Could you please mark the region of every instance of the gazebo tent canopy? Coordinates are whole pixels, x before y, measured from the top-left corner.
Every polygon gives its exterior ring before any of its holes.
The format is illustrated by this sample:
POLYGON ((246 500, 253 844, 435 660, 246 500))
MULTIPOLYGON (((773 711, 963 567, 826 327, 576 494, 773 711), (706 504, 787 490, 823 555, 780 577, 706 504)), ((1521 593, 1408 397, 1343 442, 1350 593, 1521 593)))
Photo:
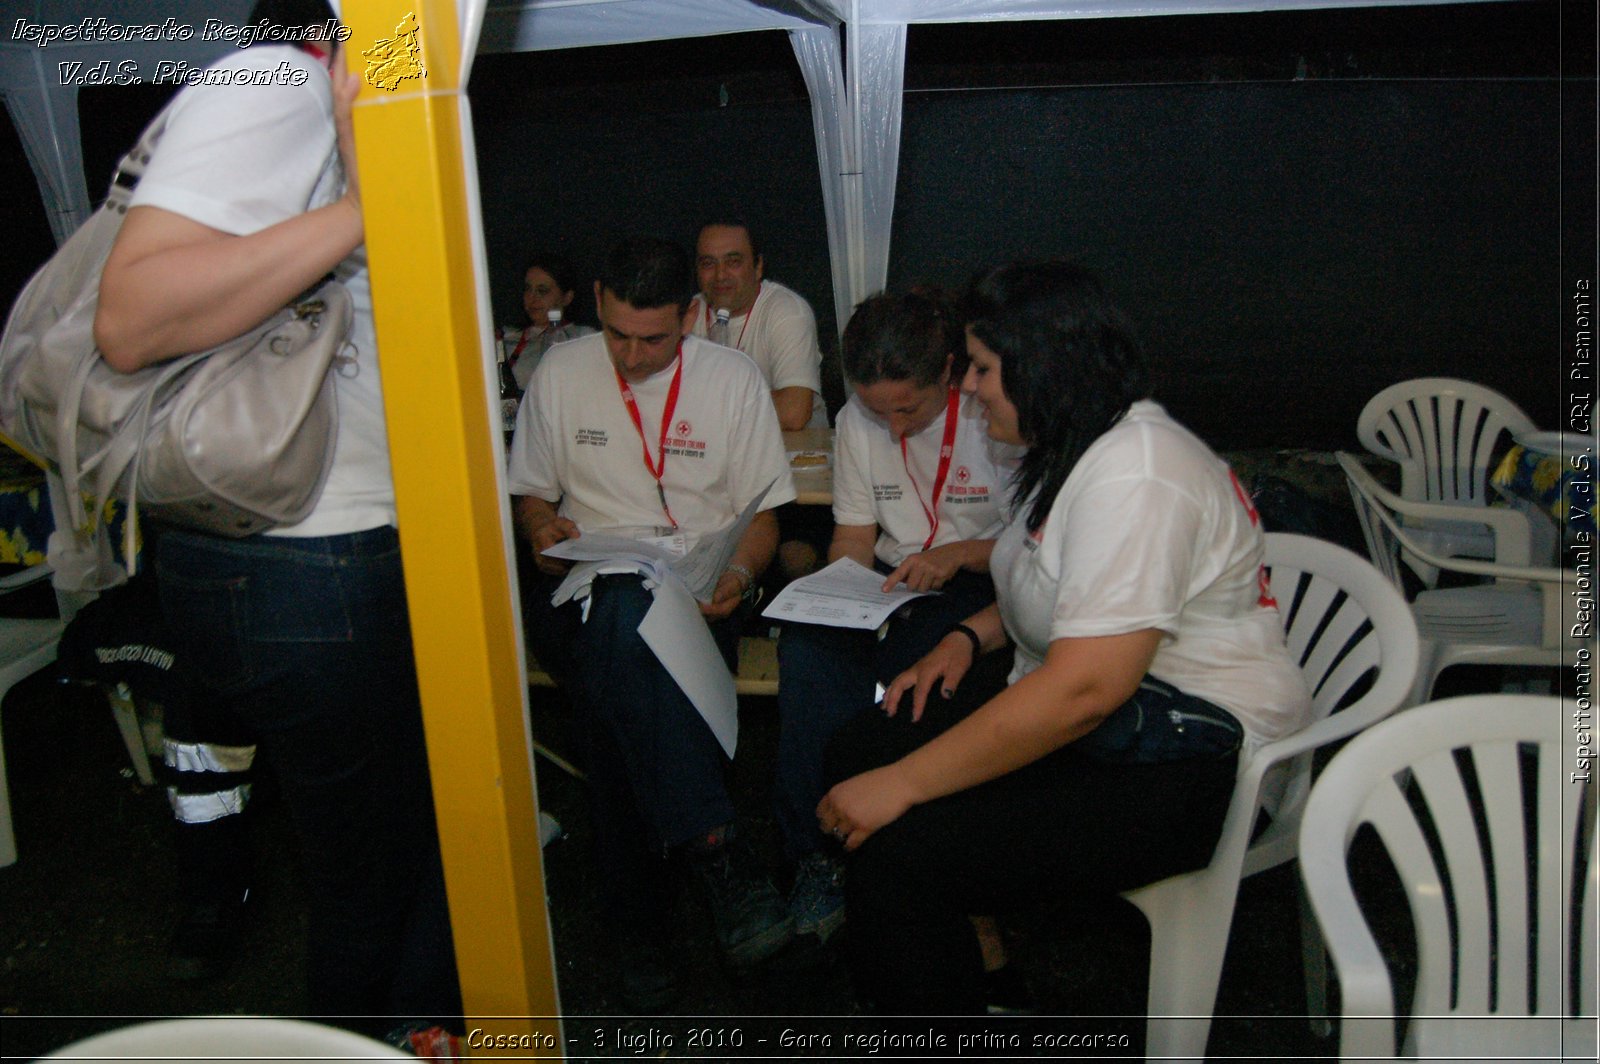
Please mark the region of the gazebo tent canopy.
MULTIPOLYGON (((899 150, 907 26, 915 24, 1231 13, 1295 9, 1416 5, 1430 0, 1250 0, 1244 4, 1201 0, 1103 0, 1070 4, 1053 0, 528 0, 490 5, 483 0, 465 0, 458 9, 463 31, 463 81, 473 54, 585 47, 770 30, 787 32, 809 93, 828 239, 837 323, 846 321, 851 307, 887 282, 899 150)), ((24 38, 0 41, 0 89, 38 181, 56 240, 64 240, 88 214, 92 201, 84 177, 77 113, 77 88, 61 64, 82 63, 72 71, 93 77, 97 64, 109 63, 108 73, 155 81, 163 63, 204 66, 234 46, 225 39, 205 39, 206 23, 241 24, 248 15, 251 0, 168 0, 156 4, 123 0, 32 0, 31 15, 13 20, 67 28, 103 18, 109 26, 167 26, 196 28, 185 38, 169 31, 154 39, 54 40, 46 46, 24 38)))

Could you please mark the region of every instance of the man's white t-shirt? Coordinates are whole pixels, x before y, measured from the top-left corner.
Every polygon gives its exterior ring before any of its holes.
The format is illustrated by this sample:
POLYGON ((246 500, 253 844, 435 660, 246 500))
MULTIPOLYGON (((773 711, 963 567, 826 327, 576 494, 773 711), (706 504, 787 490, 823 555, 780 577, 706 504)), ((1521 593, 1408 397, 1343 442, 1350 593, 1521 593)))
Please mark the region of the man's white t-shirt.
POLYGON ((1117 635, 1154 627, 1164 633, 1149 675, 1232 711, 1254 741, 1268 741, 1296 731, 1308 715, 1310 699, 1302 675, 1285 649, 1282 622, 1262 578, 1263 541, 1254 507, 1226 464, 1154 402, 1142 401, 1086 451, 1059 492, 1039 533, 1027 533, 1025 503, 1000 537, 990 560, 1003 621, 1016 646, 1012 682, 1041 665, 1052 639, 1117 635))
POLYGON ((937 530, 931 528, 929 513, 945 428, 945 415, 942 411, 927 428, 906 440, 905 454, 884 423, 853 395, 839 414, 834 437, 833 513, 836 525, 877 525, 880 533, 875 545, 875 557, 893 567, 923 549, 930 531, 936 531, 930 548, 965 540, 996 538, 1002 527, 1002 512, 1009 500, 1009 485, 1020 451, 989 440, 981 412, 967 397, 960 399, 952 455, 936 514, 937 530))
MULTIPOLYGON (((269 84, 207 84, 185 87, 174 104, 166 131, 131 200, 131 206, 157 206, 228 234, 247 235, 332 202, 343 194, 344 180, 332 118, 332 99, 328 73, 318 62, 294 47, 257 45, 228 56, 209 69, 262 72, 269 84), (286 70, 305 75, 302 84, 287 84, 286 70)), ((346 354, 355 357, 336 374, 338 429, 332 470, 312 513, 302 523, 266 533, 287 536, 325 536, 396 524, 396 520, 368 273, 363 245, 334 270, 353 298, 354 315, 346 354)))
MULTIPOLYGON (((821 394, 821 357, 813 310, 805 299, 785 286, 769 280, 762 280, 756 298, 747 312, 729 319, 729 345, 746 353, 758 366, 771 392, 790 387, 805 387, 813 392, 813 408, 808 427, 827 427, 826 409, 821 394)), ((707 310, 709 302, 702 293, 692 307, 692 334, 707 337, 711 322, 707 310)))
MULTIPOLYGON (((654 479, 645 464, 644 445, 624 402, 603 335, 598 333, 550 348, 538 367, 519 411, 509 462, 510 492, 559 503, 558 511, 582 529, 640 538, 665 534, 671 528, 654 479)), ((669 510, 691 550, 701 536, 723 530, 764 489, 772 485, 760 508, 765 510, 795 499, 795 490, 769 391, 754 363, 739 353, 687 335, 681 346, 683 374, 667 437, 662 481, 669 510)), ((642 382, 631 383, 651 461, 657 461, 662 415, 678 359, 642 382)))

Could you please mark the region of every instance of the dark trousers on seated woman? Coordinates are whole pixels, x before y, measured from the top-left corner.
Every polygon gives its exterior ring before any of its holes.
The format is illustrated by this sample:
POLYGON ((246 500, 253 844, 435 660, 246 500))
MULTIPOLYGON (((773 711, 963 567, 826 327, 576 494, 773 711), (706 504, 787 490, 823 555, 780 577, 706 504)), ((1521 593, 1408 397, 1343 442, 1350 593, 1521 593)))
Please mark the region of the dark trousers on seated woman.
MULTIPOLYGON (((774 803, 788 861, 822 849, 826 840, 818 825, 815 809, 827 789, 822 786, 824 749, 836 730, 874 705, 874 683, 886 685, 925 654, 953 627, 994 602, 994 585, 988 574, 961 571, 937 594, 915 599, 894 614, 882 639, 872 630, 797 623, 785 624, 778 646, 781 682, 778 698, 780 725, 774 803)), ((985 656, 983 666, 972 671, 963 687, 981 691, 980 702, 1003 686, 1010 664, 1010 652, 985 656)), ((890 570, 879 561, 877 568, 886 575, 890 570)))
MULTIPOLYGON (((1238 750, 1158 763, 1115 763, 1087 754, 1079 742, 1001 778, 916 807, 871 837, 848 861, 845 891, 853 968, 860 994, 882 1012, 893 1014, 971 1014, 984 1012, 981 954, 969 915, 1002 913, 1029 906, 1070 906, 1087 895, 1111 895, 1208 863, 1232 794, 1238 750)), ((924 720, 912 725, 907 714, 862 716, 842 730, 828 749, 830 783, 893 761, 951 726, 973 708, 930 700, 924 720)), ((1159 701, 1163 694, 1141 690, 1140 697, 1159 701)))

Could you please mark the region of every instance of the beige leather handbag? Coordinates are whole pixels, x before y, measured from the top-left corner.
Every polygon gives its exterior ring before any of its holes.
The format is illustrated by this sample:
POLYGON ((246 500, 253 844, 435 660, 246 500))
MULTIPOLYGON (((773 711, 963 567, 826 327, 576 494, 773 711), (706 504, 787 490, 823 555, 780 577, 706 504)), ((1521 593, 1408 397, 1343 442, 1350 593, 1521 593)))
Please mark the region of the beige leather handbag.
POLYGON ((120 583, 126 574, 110 558, 102 514, 113 497, 126 499, 129 560, 138 512, 199 531, 235 538, 300 521, 316 504, 331 465, 337 426, 334 364, 347 340, 353 311, 350 296, 341 284, 330 279, 247 333, 223 345, 125 374, 114 370, 99 356, 92 334, 101 272, 127 209, 128 201, 167 124, 164 109, 121 163, 106 201, 31 279, 11 311, 0 346, 0 430, 48 461, 61 479, 49 559, 57 568, 57 585, 87 591, 120 583))

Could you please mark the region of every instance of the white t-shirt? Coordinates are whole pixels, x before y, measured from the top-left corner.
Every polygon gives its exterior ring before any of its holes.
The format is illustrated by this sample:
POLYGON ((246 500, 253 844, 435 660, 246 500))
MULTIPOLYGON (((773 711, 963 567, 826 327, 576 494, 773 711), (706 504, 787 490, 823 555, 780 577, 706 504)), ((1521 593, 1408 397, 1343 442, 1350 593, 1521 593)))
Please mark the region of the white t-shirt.
MULTIPOLYGON (((602 333, 551 347, 539 365, 519 412, 509 460, 510 492, 559 503, 559 512, 585 529, 639 538, 664 534, 669 525, 654 478, 646 467, 642 441, 623 400, 602 333)), ((701 536, 726 528, 752 499, 772 483, 761 510, 794 500, 795 490, 769 392, 758 370, 746 356, 692 336, 682 343, 683 376, 667 439, 663 484, 668 506, 691 550, 701 536)), ((631 383, 652 462, 657 459, 662 415, 677 361, 643 382, 631 383)))
MULTIPOLYGON (((159 207, 230 234, 247 235, 336 200, 345 186, 333 124, 329 77, 325 69, 306 54, 289 46, 257 46, 228 55, 211 68, 279 73, 280 68, 305 73, 304 84, 262 84, 192 85, 181 90, 167 128, 130 204, 159 207)), ((268 535, 321 536, 353 532, 396 523, 371 297, 364 247, 359 247, 335 271, 352 296, 355 311, 349 340, 356 362, 336 375, 338 429, 333 467, 312 513, 301 524, 271 531, 268 535)))
POLYGON ((1061 488, 1039 533, 1027 533, 1025 503, 1000 537, 990 560, 1002 617, 1016 648, 1012 682, 1041 665, 1050 642, 1058 638, 1109 636, 1155 627, 1164 633, 1149 674, 1233 712, 1254 741, 1268 741, 1298 730, 1309 711, 1309 693, 1284 644, 1281 618, 1262 585, 1263 542, 1253 507, 1227 465, 1154 402, 1142 401, 1086 451, 1061 488))
MULTIPOLYGON (((787 287, 770 280, 763 280, 751 308, 744 314, 731 318, 729 325, 729 344, 749 355, 759 368, 771 392, 790 387, 805 387, 813 392, 813 408, 808 427, 827 427, 826 409, 821 394, 821 357, 813 311, 805 299, 787 287)), ((701 293, 692 307, 692 334, 705 338, 709 330, 708 300, 701 293)))
MULTIPOLYGON (((860 526, 876 524, 881 532, 874 548, 877 559, 896 567, 910 555, 922 551, 931 528, 927 512, 936 476, 946 420, 942 411, 926 429, 907 439, 905 456, 886 425, 853 395, 839 414, 834 437, 833 509, 835 524, 860 526)), ((963 396, 959 410, 952 456, 937 513, 938 524, 932 547, 965 540, 996 538, 1002 527, 1002 511, 1009 499, 1011 475, 1021 451, 988 440, 984 420, 975 403, 963 396)))
POLYGON ((547 325, 508 326, 502 329, 500 343, 504 357, 511 365, 513 377, 519 388, 526 390, 533 373, 546 351, 557 344, 594 333, 595 328, 575 322, 565 322, 559 328, 546 332, 547 325))

